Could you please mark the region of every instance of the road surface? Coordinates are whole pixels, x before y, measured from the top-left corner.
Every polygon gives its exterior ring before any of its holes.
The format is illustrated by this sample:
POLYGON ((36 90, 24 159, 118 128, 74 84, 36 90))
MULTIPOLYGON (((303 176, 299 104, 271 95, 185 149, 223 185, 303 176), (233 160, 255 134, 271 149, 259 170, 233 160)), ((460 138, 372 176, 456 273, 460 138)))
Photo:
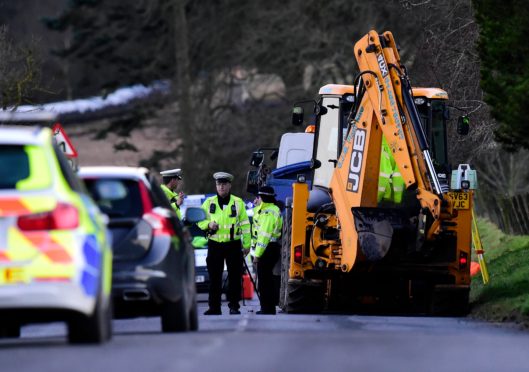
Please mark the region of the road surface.
MULTIPOLYGON (((128 371, 132 372, 165 371, 261 371, 266 372, 287 371, 529 371, 529 333, 462 318, 401 317, 342 315, 255 315, 259 308, 257 301, 247 301, 240 315, 228 315, 227 307, 223 308, 223 316, 200 316, 200 329, 197 333, 175 334, 161 334, 159 318, 140 318, 114 321, 114 336, 111 342, 102 346, 71 346, 66 343, 66 327, 60 323, 24 326, 20 339, 0 339, 0 372, 41 372, 128 371)), ((202 300, 199 304, 200 315, 208 306, 202 300)))

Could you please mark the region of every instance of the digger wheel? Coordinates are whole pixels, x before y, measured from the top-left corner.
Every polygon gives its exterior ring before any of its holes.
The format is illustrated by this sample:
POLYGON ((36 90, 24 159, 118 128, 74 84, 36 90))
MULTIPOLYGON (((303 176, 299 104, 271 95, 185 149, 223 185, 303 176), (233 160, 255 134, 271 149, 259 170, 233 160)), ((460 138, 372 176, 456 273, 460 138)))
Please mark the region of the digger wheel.
POLYGON ((281 276, 279 305, 282 310, 287 313, 320 313, 324 308, 325 303, 324 296, 324 288, 323 281, 313 280, 289 279, 289 272, 291 253, 292 215, 292 210, 287 201, 287 205, 285 212, 282 236, 281 261, 281 276))
POLYGON ((469 290, 443 290, 443 288, 435 288, 432 293, 430 305, 430 314, 434 316, 449 316, 462 317, 467 315, 469 311, 469 290))
POLYGON ((285 312, 289 313, 306 314, 310 314, 321 313, 324 309, 325 305, 324 288, 324 282, 320 280, 304 280, 290 279, 287 286, 286 301, 286 307, 285 312))

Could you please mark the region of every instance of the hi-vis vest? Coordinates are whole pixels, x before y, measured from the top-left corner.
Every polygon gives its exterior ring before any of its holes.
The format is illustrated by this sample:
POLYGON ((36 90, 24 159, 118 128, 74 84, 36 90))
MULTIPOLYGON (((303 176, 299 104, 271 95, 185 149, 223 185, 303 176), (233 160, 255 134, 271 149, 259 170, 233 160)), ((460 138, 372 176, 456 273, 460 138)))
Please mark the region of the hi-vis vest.
POLYGON ((252 229, 252 245, 255 249, 254 255, 257 257, 261 257, 264 253, 269 243, 274 242, 278 242, 281 236, 282 228, 282 219, 279 208, 272 203, 262 203, 254 209, 252 229))
POLYGON ((166 185, 162 184, 161 187, 164 192, 166 196, 169 200, 178 217, 180 220, 182 219, 181 214, 180 208, 176 202, 178 198, 178 195, 174 192, 169 189, 166 185))
POLYGON ((242 245, 244 249, 249 249, 251 241, 250 229, 250 225, 246 211, 244 202, 238 196, 230 195, 229 203, 222 209, 219 205, 217 196, 216 195, 206 199, 202 206, 207 215, 206 219, 196 224, 203 230, 207 230, 210 222, 215 221, 219 226, 218 230, 209 235, 208 239, 218 242, 226 242, 242 240, 242 245))
POLYGON ((385 201, 396 203, 401 203, 405 187, 404 181, 400 173, 390 149, 384 137, 383 136, 382 144, 378 191, 378 202, 385 201))

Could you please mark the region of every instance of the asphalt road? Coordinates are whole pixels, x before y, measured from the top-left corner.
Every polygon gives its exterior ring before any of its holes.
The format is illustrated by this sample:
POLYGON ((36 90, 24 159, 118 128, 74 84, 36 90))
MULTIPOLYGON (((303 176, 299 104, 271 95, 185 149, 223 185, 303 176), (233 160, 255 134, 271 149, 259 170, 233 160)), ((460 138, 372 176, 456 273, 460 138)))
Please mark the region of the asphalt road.
MULTIPOLYGON (((229 315, 226 307, 222 316, 200 316, 200 332, 184 334, 161 334, 159 318, 143 318, 114 321, 114 339, 104 346, 69 346, 66 341, 66 327, 60 323, 24 326, 21 339, 0 339, 0 372, 48 371, 52 372, 115 371, 267 371, 480 371, 529 371, 529 333, 461 318, 393 317, 344 315, 256 315, 257 301, 247 301, 241 315, 229 315)), ((207 306, 205 302, 199 302, 201 314, 207 306)))

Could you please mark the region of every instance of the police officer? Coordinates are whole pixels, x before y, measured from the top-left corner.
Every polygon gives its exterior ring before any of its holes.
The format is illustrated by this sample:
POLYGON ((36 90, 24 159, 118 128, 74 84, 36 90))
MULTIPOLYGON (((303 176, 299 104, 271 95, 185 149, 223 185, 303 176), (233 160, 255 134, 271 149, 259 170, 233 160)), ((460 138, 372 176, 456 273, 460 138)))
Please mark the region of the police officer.
POLYGON ((160 172, 163 178, 161 187, 164 192, 166 196, 169 200, 179 219, 182 219, 180 208, 183 202, 184 198, 184 194, 182 191, 176 192, 182 181, 182 173, 181 169, 173 169, 160 172))
POLYGON ((199 228, 208 232, 208 252, 206 262, 210 278, 209 299, 209 309, 203 314, 208 315, 221 315, 221 308, 222 275, 225 261, 228 273, 228 297, 230 314, 240 314, 239 303, 241 296, 241 283, 243 254, 247 255, 249 251, 251 242, 250 225, 243 200, 230 193, 233 175, 225 172, 217 172, 212 176, 215 180, 217 195, 207 198, 202 206, 207 215, 207 219, 198 223, 199 228))
POLYGON ((256 314, 276 314, 275 306, 277 301, 276 288, 273 276, 273 269, 280 256, 280 247, 278 242, 281 236, 282 226, 282 220, 281 213, 276 204, 274 189, 269 186, 265 186, 259 189, 258 195, 260 199, 259 205, 254 209, 252 229, 252 247, 255 249, 254 254, 254 263, 257 267, 257 273, 259 286, 261 310, 256 312, 256 314))
POLYGON ((378 193, 377 202, 387 202, 395 204, 401 203, 405 188, 405 184, 391 151, 391 150, 384 136, 382 139, 381 154, 379 178, 378 193))

